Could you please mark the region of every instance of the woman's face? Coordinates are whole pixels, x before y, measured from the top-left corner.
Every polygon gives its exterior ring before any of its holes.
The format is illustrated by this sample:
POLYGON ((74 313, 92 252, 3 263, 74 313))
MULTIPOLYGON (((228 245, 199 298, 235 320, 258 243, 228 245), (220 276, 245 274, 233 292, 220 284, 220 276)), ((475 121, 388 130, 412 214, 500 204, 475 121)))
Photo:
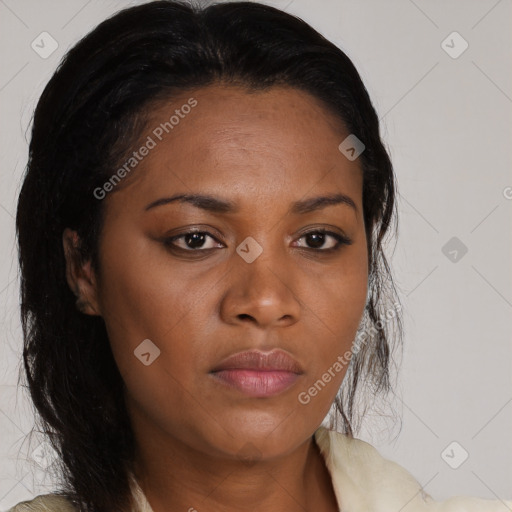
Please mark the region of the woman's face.
POLYGON ((141 140, 147 151, 135 147, 137 163, 124 187, 105 196, 106 216, 100 244, 101 279, 90 295, 105 322, 117 365, 125 382, 128 408, 140 441, 181 443, 213 456, 269 458, 289 452, 309 438, 327 414, 345 374, 348 362, 344 355, 350 349, 365 307, 368 271, 362 199, 362 175, 358 160, 348 160, 337 147, 349 135, 312 96, 294 89, 277 87, 253 94, 239 87, 215 85, 184 94, 155 111, 141 140), (224 372, 214 372, 229 355, 250 350, 269 351, 280 349, 296 362, 295 372, 256 370, 254 361, 229 366, 224 372), (150 207, 154 202, 177 195, 201 195, 212 199, 164 202, 150 207), (351 200, 316 202, 315 197, 344 195, 351 200), (351 239, 351 245, 338 244, 336 234, 351 239), (335 233, 321 235, 318 229, 335 233), (199 234, 185 236, 194 229, 199 234))

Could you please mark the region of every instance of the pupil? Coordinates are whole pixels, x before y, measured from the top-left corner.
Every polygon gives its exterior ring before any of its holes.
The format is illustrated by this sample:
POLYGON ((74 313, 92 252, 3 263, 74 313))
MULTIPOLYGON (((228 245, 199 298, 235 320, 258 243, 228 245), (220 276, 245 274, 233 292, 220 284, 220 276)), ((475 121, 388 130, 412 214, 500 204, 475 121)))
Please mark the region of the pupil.
POLYGON ((192 249, 193 248, 201 247, 201 246, 204 242, 204 234, 198 233, 194 233, 187 236, 187 245, 191 246, 189 243, 192 239, 192 249), (194 242, 201 242, 197 245, 194 245, 194 242))
POLYGON ((315 242, 314 240, 313 243, 309 245, 313 245, 315 248, 323 246, 324 241, 324 234, 320 233, 315 233, 308 235, 311 238, 309 239, 314 238, 312 239, 317 241, 315 242))

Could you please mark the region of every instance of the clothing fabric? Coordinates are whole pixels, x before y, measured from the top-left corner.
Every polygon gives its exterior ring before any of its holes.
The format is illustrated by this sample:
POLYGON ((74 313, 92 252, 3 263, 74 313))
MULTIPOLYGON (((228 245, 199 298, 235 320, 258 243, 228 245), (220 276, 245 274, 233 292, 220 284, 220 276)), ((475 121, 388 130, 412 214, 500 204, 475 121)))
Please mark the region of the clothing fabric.
MULTIPOLYGON (((315 439, 331 476, 334 491, 337 499, 340 512, 512 512, 512 500, 490 500, 473 497, 453 497, 444 501, 436 501, 424 491, 416 479, 405 469, 398 464, 385 458, 370 443, 321 427, 315 433, 315 439)), ((39 496, 32 500, 19 503, 7 512, 76 512, 76 510, 64 497, 53 494, 39 496)), ((154 512, 134 477, 132 483, 136 506, 131 512, 154 512)))

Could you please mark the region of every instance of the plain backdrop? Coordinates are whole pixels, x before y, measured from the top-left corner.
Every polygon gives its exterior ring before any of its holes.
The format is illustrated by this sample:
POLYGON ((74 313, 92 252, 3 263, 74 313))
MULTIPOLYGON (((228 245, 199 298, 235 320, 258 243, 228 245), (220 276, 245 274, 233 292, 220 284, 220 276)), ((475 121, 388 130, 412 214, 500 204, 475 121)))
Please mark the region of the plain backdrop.
MULTIPOLYGON (((290 0, 266 2, 303 18, 347 53, 359 71, 381 119, 383 137, 390 152, 398 179, 399 235, 396 247, 391 243, 389 253, 404 309, 405 347, 398 381, 396 405, 402 423, 393 423, 391 416, 369 415, 359 436, 407 469, 436 500, 455 495, 468 495, 491 499, 512 498, 512 285, 511 281, 512 189, 512 0, 435 1, 417 0, 290 0)), ((14 229, 16 203, 26 162, 31 114, 41 91, 67 50, 97 24, 116 11, 141 2, 85 0, 1 0, 0 5, 0 104, 1 108, 0 235, 0 510, 54 488, 51 463, 40 440, 25 437, 33 425, 33 413, 23 388, 17 387, 22 345, 18 300, 19 284, 14 229), (46 31, 59 47, 45 59, 31 47, 46 31)))

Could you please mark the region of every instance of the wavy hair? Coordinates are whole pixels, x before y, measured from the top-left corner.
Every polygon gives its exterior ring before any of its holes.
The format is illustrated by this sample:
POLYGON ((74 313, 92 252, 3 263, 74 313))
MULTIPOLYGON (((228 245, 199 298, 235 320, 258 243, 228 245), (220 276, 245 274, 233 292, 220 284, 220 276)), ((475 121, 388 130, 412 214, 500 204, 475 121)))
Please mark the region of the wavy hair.
POLYGON ((62 237, 64 228, 76 229, 80 240, 79 254, 82 262, 90 261, 99 277, 98 246, 102 228, 103 203, 92 192, 109 178, 141 136, 153 106, 187 90, 216 83, 241 85, 249 91, 284 85, 303 90, 317 99, 366 145, 359 159, 363 174, 363 204, 369 257, 369 285, 362 331, 367 334, 352 357, 342 386, 334 404, 338 429, 352 437, 357 430, 358 409, 355 405, 360 380, 372 396, 390 391, 389 368, 393 346, 402 342, 402 327, 399 313, 383 324, 381 317, 397 304, 396 290, 383 249, 384 238, 396 216, 395 179, 392 164, 379 134, 379 120, 366 89, 354 65, 345 53, 299 18, 272 7, 250 2, 231 2, 200 7, 177 1, 162 0, 124 9, 101 23, 67 52, 40 97, 34 112, 28 162, 17 204, 16 227, 21 278, 20 303, 23 334, 23 368, 36 414, 36 421, 57 453, 62 480, 60 493, 67 495, 80 511, 107 512, 131 509, 130 473, 133 469, 135 441, 123 396, 124 384, 112 354, 103 318, 81 314, 74 305, 76 299, 67 282, 62 237))

